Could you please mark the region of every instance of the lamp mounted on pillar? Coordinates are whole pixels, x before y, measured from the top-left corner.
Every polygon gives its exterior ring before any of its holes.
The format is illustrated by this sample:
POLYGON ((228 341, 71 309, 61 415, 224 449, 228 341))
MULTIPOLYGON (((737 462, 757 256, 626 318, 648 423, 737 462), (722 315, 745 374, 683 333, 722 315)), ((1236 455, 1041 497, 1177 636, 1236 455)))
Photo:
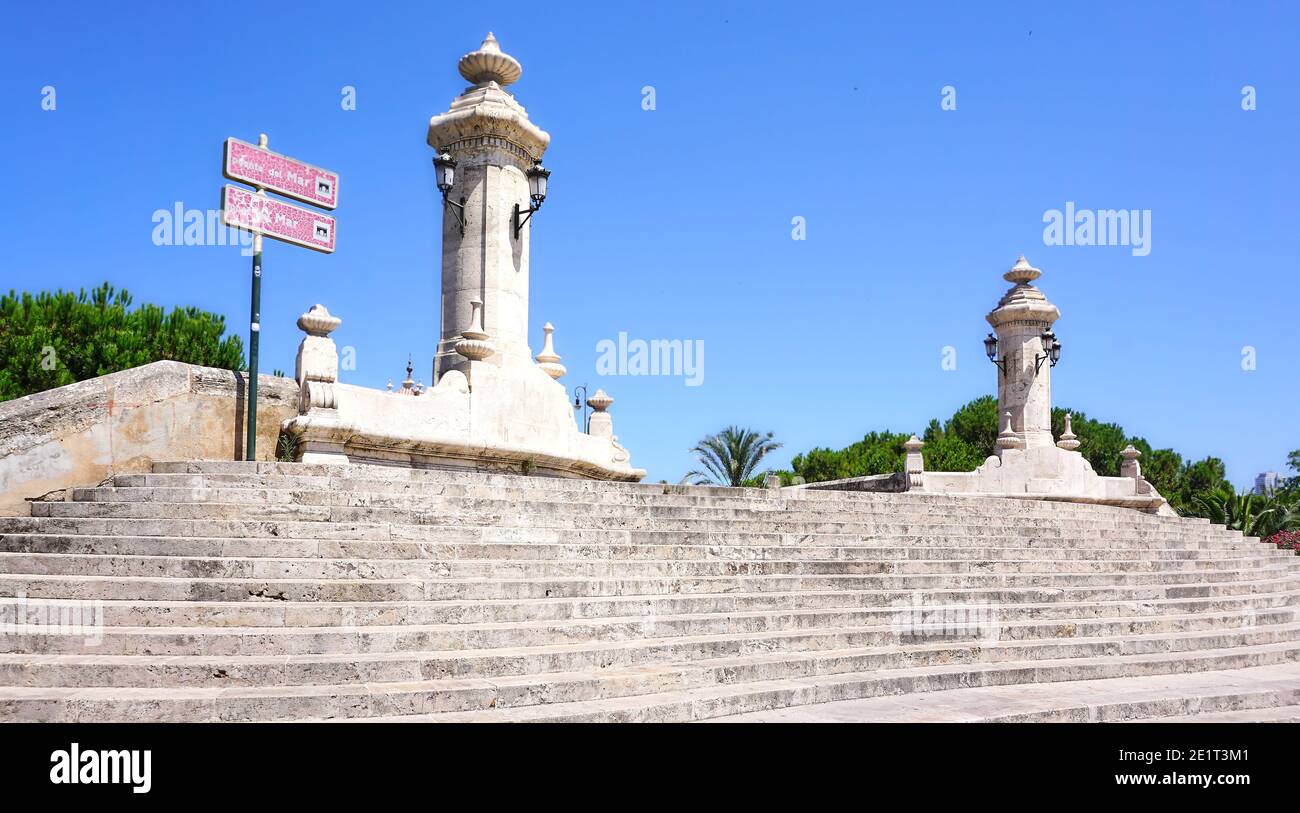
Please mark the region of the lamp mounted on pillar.
POLYGON ((539 160, 526 173, 529 189, 531 203, 526 212, 521 211, 519 204, 515 204, 513 214, 513 223, 514 235, 517 240, 520 235, 523 225, 540 209, 547 195, 550 171, 544 168, 539 160))
POLYGON ((458 203, 449 199, 449 193, 455 181, 455 172, 457 163, 445 148, 432 160, 435 166, 437 186, 442 195, 445 208, 450 208, 458 223, 461 235, 465 233, 464 206, 466 199, 462 196, 458 203))
POLYGON ((1045 361, 1050 361, 1050 366, 1055 367, 1060 359, 1061 351, 1061 344, 1057 339, 1053 331, 1048 330, 1043 333, 1041 337, 1044 351, 1044 354, 1035 356, 1035 373, 1037 374, 1041 368, 1041 364, 1045 361))
POLYGON ((984 341, 986 354, 990 361, 996 364, 1004 376, 1007 371, 1006 358, 998 359, 998 339, 993 333, 989 333, 984 341))

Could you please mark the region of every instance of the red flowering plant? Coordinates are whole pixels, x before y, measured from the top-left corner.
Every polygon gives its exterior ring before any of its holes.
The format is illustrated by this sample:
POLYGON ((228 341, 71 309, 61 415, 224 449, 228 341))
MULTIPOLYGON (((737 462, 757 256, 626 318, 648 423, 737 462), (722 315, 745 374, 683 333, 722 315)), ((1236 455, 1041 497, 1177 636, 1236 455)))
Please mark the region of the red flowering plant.
POLYGON ((1285 550, 1293 550, 1300 556, 1300 531, 1283 531, 1267 537, 1260 541, 1276 545, 1279 548, 1285 550))

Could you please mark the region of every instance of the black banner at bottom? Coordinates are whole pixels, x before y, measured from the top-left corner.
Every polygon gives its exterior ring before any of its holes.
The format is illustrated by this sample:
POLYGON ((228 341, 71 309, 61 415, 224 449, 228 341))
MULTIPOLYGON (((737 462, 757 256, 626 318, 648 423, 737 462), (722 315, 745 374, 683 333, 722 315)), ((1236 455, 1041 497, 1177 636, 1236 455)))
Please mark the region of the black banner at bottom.
POLYGON ((522 802, 583 807, 676 800, 689 790, 692 805, 708 800, 773 802, 786 795, 805 801, 894 788, 924 791, 926 801, 947 797, 969 799, 973 790, 997 790, 999 802, 1048 798, 1076 800, 1196 793, 1219 802, 1258 792, 1294 792, 1297 776, 1293 763, 1297 728, 1285 725, 1136 724, 1132 725, 605 725, 477 726, 473 725, 333 724, 157 724, 123 725, 17 724, 0 727, 0 772, 8 794, 20 792, 51 800, 256 802, 271 788, 279 801, 376 799, 376 794, 473 793, 483 803, 522 802))

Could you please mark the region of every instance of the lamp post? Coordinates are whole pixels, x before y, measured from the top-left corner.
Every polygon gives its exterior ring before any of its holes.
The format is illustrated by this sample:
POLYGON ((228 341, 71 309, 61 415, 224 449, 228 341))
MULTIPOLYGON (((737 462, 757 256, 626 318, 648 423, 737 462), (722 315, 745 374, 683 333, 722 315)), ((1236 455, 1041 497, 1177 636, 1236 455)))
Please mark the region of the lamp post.
MULTIPOLYGON (((1050 362, 1050 367, 1055 367, 1061 358, 1062 345, 1053 332, 1049 330, 1043 333, 1040 338, 1045 353, 1035 355, 1035 374, 1039 372, 1044 361, 1050 362)), ((1007 370, 1005 358, 998 359, 998 339, 993 333, 989 333, 984 340, 984 347, 989 360, 997 365, 1005 376, 1007 370)))
POLYGON ((459 202, 449 200, 449 193, 455 182, 457 162, 453 159, 447 150, 443 149, 433 160, 436 174, 436 184, 442 195, 445 207, 451 210, 457 222, 462 236, 465 232, 465 224, 464 215, 466 198, 462 196, 459 202))
POLYGON ((532 166, 526 173, 529 189, 531 203, 526 212, 521 211, 519 204, 515 204, 513 214, 513 221, 514 235, 517 240, 520 235, 523 225, 540 209, 547 195, 550 171, 544 168, 540 161, 532 166))
POLYGON ((586 384, 574 387, 574 392, 575 396, 573 405, 575 412, 581 410, 583 417, 583 432, 589 431, 589 410, 587 401, 588 390, 586 384))

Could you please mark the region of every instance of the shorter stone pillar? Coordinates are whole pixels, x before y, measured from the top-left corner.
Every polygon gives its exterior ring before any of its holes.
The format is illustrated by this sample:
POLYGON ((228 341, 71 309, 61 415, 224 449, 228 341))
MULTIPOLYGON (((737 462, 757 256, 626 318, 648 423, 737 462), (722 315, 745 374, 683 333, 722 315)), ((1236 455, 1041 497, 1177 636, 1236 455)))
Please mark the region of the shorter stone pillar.
POLYGON ((906 451, 905 464, 905 477, 908 490, 919 489, 923 484, 924 464, 922 450, 924 443, 914 434, 903 444, 906 451))
POLYGON ((1142 477, 1139 459, 1142 453, 1130 443, 1121 453, 1122 460, 1120 472, 1122 477, 1127 477, 1141 481, 1142 477))
POLYGON ((297 325, 305 334, 296 353, 295 378, 301 388, 305 381, 337 382, 339 361, 335 344, 328 335, 341 324, 341 319, 330 314, 322 304, 315 304, 297 319, 297 325))
POLYGON ((777 490, 781 489, 781 477, 776 474, 770 474, 766 476, 765 485, 770 490, 777 490))
POLYGON ((586 402, 593 410, 588 422, 588 435, 613 438, 612 418, 607 411, 615 400, 605 393, 602 389, 598 389, 594 394, 588 397, 586 402))

